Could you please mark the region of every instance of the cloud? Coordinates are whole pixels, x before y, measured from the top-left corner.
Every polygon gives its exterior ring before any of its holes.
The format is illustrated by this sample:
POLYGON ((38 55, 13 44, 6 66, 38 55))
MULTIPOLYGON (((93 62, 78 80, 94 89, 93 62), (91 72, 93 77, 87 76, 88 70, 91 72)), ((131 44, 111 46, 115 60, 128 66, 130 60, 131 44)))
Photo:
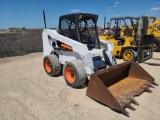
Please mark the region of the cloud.
POLYGON ((113 7, 117 7, 119 3, 118 1, 116 2, 115 2, 113 7))
POLYGON ((108 13, 112 11, 108 10, 107 13, 108 11, 108 13))
POLYGON ((118 0, 117 2, 113 3, 115 4, 119 4, 118 0))
POLYGON ((154 7, 156 8, 151 8, 151 11, 156 11, 160 10, 160 7, 154 7))
POLYGON ((73 9, 75 10, 70 10, 70 12, 75 13, 81 12, 79 11, 81 10, 73 9))
POLYGON ((119 5, 116 4, 112 7, 117 7, 119 5))

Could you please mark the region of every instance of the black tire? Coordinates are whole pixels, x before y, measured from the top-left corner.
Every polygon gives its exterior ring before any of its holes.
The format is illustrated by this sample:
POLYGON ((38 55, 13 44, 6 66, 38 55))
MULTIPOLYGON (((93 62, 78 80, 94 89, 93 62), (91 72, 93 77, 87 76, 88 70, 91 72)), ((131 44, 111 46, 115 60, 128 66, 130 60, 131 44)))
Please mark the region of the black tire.
POLYGON ((160 39, 154 38, 154 44, 155 44, 153 48, 153 51, 156 52, 160 52, 160 39))
POLYGON ((43 65, 45 70, 48 75, 52 76, 52 77, 57 75, 61 73, 61 65, 59 60, 57 56, 52 54, 52 55, 45 56, 43 61, 43 65))
POLYGON ((85 82, 87 77, 86 76, 86 72, 84 66, 81 62, 77 61, 69 61, 71 62, 66 62, 63 68, 63 75, 65 80, 68 85, 74 88, 76 88, 83 85, 85 82))
POLYGON ((122 55, 124 61, 128 61, 133 60, 135 61, 137 57, 137 52, 133 51, 135 50, 130 49, 126 49, 126 51, 125 49, 122 55))

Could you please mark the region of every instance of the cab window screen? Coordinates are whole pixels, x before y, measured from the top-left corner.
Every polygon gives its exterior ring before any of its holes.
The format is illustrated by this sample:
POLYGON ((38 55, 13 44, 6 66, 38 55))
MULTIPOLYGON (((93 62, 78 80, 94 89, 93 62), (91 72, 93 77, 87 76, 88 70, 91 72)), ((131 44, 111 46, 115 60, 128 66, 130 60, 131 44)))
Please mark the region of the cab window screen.
POLYGON ((69 29, 69 27, 70 21, 66 19, 62 19, 61 22, 61 29, 64 30, 69 29))

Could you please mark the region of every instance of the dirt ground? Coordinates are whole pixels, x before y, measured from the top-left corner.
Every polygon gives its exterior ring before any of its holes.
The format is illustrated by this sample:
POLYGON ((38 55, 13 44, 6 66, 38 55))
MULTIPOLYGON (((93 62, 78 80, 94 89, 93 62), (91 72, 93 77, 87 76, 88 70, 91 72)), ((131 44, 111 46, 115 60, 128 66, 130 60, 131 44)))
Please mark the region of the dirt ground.
MULTIPOLYGON (((104 105, 100 104, 86 96, 86 91, 87 87, 79 89, 74 89, 66 85, 62 75, 55 77, 51 77, 46 74, 43 68, 43 63, 42 65, 43 57, 43 53, 33 53, 28 55, 16 57, 2 58, 0 60, 0 119, 3 120, 56 120, 116 120, 152 120, 159 120, 160 116, 160 87, 158 86, 154 89, 155 88, 150 88, 154 93, 149 93, 145 92, 140 96, 134 98, 139 102, 139 106, 132 104, 136 109, 135 111, 129 109, 125 109, 130 113, 128 117, 120 113, 114 111, 104 105)), ((154 77, 156 82, 160 85, 160 66, 151 65, 143 63, 142 62, 141 66, 154 77)), ((160 53, 154 53, 154 58, 146 62, 153 63, 160 63, 160 53)), ((118 60, 118 63, 124 62, 122 60, 118 60)))

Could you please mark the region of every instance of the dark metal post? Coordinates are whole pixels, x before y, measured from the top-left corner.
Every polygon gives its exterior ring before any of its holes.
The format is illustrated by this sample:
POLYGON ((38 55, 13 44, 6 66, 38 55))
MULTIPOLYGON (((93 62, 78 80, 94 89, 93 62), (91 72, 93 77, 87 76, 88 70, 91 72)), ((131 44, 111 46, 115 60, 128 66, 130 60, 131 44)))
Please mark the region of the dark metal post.
POLYGON ((106 17, 104 17, 104 31, 105 29, 106 17))
POLYGON ((45 12, 43 8, 43 15, 45 28, 46 30, 46 23, 45 12))

